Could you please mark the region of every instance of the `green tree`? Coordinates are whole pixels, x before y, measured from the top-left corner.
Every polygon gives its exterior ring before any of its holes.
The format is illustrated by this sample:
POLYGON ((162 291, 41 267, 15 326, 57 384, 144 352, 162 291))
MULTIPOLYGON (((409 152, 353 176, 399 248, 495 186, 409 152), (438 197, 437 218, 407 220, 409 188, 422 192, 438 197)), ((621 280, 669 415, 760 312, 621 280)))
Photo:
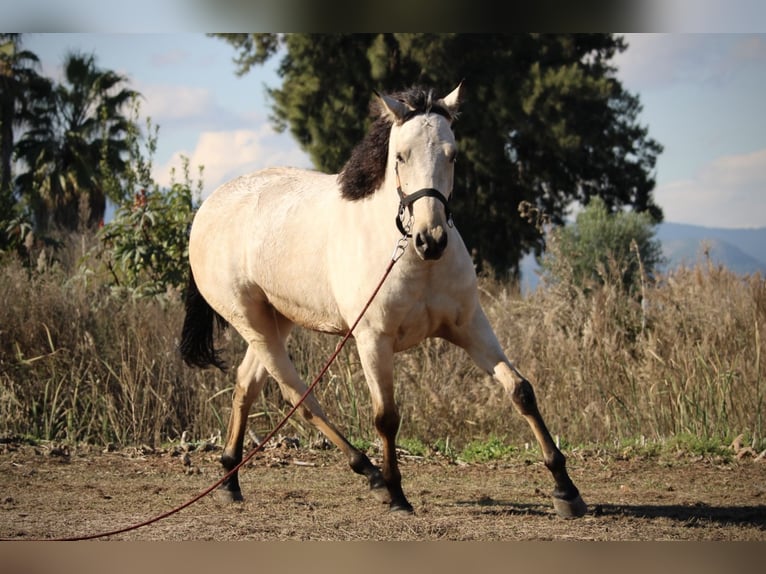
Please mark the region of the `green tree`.
MULTIPOLYGON (((159 129, 146 119, 146 138, 141 138, 133 132, 128 139, 129 152, 124 187, 129 192, 128 199, 120 203, 113 219, 98 231, 99 244, 96 255, 109 271, 112 288, 115 293, 127 293, 135 297, 162 296, 170 290, 183 288, 188 276, 188 233, 196 207, 193 198, 195 191, 199 197, 202 191, 202 166, 195 188, 189 170, 189 161, 184 157, 182 165, 182 181, 175 181, 175 169, 171 175, 170 189, 162 189, 151 177, 153 157, 156 150, 159 129)), ((134 117, 138 117, 139 109, 138 105, 134 109, 134 117)))
POLYGON ((655 238, 654 223, 648 213, 622 212, 610 213, 604 200, 595 196, 584 209, 577 214, 575 222, 555 228, 550 232, 549 248, 541 259, 543 277, 547 282, 572 285, 585 289, 614 280, 631 292, 640 287, 643 276, 651 277, 663 260, 660 241, 655 238))
MULTIPOLYGON (((117 210, 114 218, 98 232, 103 246, 102 257, 110 271, 115 292, 125 292, 137 297, 164 295, 171 289, 181 289, 188 275, 188 233, 195 210, 192 185, 189 175, 188 162, 184 164, 184 181, 172 182, 169 189, 142 189, 132 202, 124 202, 117 210)), ((197 183, 201 188, 201 180, 197 183)))
POLYGON ((435 88, 440 96, 451 90, 459 80, 465 79, 466 102, 456 126, 460 154, 456 169, 453 211, 468 247, 476 251, 479 259, 501 273, 517 274, 519 258, 531 250, 541 252, 544 238, 516 214, 521 201, 530 202, 561 223, 574 200, 586 204, 591 197, 601 197, 612 212, 626 208, 648 213, 655 222, 662 219, 661 209, 652 201, 653 171, 661 147, 637 121, 641 108, 638 96, 628 93, 617 78, 611 59, 627 47, 622 37, 609 34, 511 35, 485 34, 342 34, 329 35, 225 34, 217 35, 234 46, 239 75, 279 54, 281 58, 278 69, 283 85, 269 90, 275 127, 289 129, 320 171, 338 172, 368 127, 367 111, 373 91, 395 91, 416 83, 435 88))
POLYGON ((15 200, 12 183, 12 162, 15 143, 14 128, 23 127, 25 118, 28 117, 27 104, 35 88, 46 81, 38 74, 39 60, 34 53, 21 49, 21 34, 0 34, 0 250, 7 247, 12 238, 8 228, 15 219, 14 214, 15 200))
POLYGON ((42 87, 34 96, 27 130, 16 146, 16 154, 26 167, 16 178, 17 187, 33 215, 37 229, 45 230, 52 224, 65 229, 75 229, 82 223, 92 227, 102 221, 106 206, 107 191, 112 200, 119 203, 126 196, 120 185, 106 186, 104 180, 105 164, 113 180, 119 179, 126 169, 127 137, 136 126, 123 114, 123 108, 139 95, 136 91, 126 88, 127 78, 114 72, 97 68, 95 55, 70 53, 65 60, 63 81, 59 84, 42 87))

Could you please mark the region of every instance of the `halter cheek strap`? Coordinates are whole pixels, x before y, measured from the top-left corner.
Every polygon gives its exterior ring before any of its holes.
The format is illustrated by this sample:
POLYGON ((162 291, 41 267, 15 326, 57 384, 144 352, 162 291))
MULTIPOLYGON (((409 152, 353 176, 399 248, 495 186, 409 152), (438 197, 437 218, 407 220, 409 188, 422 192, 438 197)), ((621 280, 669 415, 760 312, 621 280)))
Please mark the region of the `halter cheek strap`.
POLYGON ((398 162, 395 167, 397 190, 400 200, 399 209, 396 218, 396 224, 398 229, 404 236, 411 237, 411 234, 405 228, 402 219, 406 208, 410 213, 412 218, 413 210, 412 204, 419 199, 425 197, 433 197, 440 201, 444 207, 448 225, 454 227, 451 211, 448 204, 448 200, 439 190, 432 188, 424 188, 406 196, 402 190, 398 172, 398 162))

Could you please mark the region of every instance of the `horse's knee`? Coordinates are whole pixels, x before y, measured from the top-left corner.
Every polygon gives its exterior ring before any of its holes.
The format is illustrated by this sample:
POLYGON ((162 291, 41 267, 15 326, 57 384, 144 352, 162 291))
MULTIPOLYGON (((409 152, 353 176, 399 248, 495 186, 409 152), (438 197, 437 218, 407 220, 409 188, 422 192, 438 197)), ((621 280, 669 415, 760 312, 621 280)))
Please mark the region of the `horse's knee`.
POLYGON ((514 386, 511 395, 513 403, 517 410, 523 415, 532 415, 538 412, 536 397, 532 385, 525 379, 520 379, 514 386))
POLYGON ((375 426, 379 433, 384 436, 387 437, 395 436, 398 431, 400 422, 400 416, 397 409, 386 409, 376 415, 374 420, 375 426))

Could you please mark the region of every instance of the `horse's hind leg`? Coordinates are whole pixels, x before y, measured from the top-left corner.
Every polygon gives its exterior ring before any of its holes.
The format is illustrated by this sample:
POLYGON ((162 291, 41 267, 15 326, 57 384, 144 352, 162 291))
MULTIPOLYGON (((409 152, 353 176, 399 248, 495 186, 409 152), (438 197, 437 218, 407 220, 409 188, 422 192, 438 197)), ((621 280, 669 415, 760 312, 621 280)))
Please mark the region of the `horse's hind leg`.
MULTIPOLYGON (((305 398, 298 411, 305 420, 310 423, 322 433, 345 454, 353 471, 366 477, 372 492, 378 499, 384 502, 389 502, 391 498, 387 485, 379 468, 374 465, 365 454, 352 445, 348 441, 327 418, 315 396, 312 392, 305 398)), ((308 388, 298 377, 296 372, 294 377, 279 379, 283 394, 294 405, 298 402, 308 388)))
POLYGON ((587 507, 567 472, 565 458, 554 442, 540 414, 532 385, 512 366, 503 352, 483 312, 479 309, 468 331, 451 335, 449 339, 466 350, 480 368, 493 375, 503 386, 510 395, 515 408, 528 422, 541 448, 546 466, 552 474, 556 485, 553 494, 553 505, 558 514, 565 518, 580 517, 586 513, 587 507))
MULTIPOLYGON (((297 403, 308 387, 301 379, 290 358, 284 343, 293 324, 273 309, 264 305, 249 310, 249 325, 238 330, 250 342, 250 346, 259 361, 278 382, 284 395, 293 405, 297 403)), ((381 471, 373 464, 366 455, 352 445, 348 441, 327 418, 315 396, 312 392, 305 399, 298 410, 302 417, 320 431, 346 455, 352 470, 366 477, 373 492, 379 499, 387 501, 390 499, 381 471)))
MULTIPOLYGON (((230 471, 242 461, 244 437, 246 429, 248 413, 254 401, 262 390, 268 377, 268 373, 265 367, 259 362, 253 349, 248 347, 246 354, 237 371, 237 379, 232 402, 232 409, 228 425, 227 436, 221 460, 226 472, 230 471)), ((227 501, 239 501, 243 499, 238 479, 238 473, 234 472, 221 486, 218 492, 219 499, 227 501)))

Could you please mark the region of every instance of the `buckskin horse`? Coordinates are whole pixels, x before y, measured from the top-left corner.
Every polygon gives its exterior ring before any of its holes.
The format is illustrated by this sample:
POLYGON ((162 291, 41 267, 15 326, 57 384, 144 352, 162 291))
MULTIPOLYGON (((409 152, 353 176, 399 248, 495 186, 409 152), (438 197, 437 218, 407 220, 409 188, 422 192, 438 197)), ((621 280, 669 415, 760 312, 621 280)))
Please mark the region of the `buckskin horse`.
MULTIPOLYGON (((565 458, 555 444, 539 412, 532 385, 506 357, 479 302, 474 265, 448 210, 457 149, 452 127, 460 105, 462 84, 443 98, 434 98, 432 92, 418 87, 390 95, 376 95, 372 105, 376 118, 340 173, 333 175, 293 168, 272 168, 239 177, 219 187, 203 202, 194 219, 189 242, 190 277, 180 351, 187 364, 201 367, 224 366, 213 339, 215 322, 229 323, 247 342, 247 351, 237 371, 231 414, 221 463, 230 472, 242 459, 248 411, 270 375, 279 383, 284 395, 295 404, 307 389, 288 355, 286 341, 293 325, 337 335, 346 333, 373 290, 392 249, 402 237, 408 237, 405 250, 353 333, 371 398, 375 428, 382 442, 382 465, 379 469, 330 422, 312 392, 298 411, 345 454, 353 471, 367 477, 371 490, 394 511, 413 512, 403 490, 395 449, 400 416, 394 396, 393 354, 413 347, 428 337, 440 337, 464 349, 480 368, 493 376, 510 395, 515 409, 528 421, 555 482, 552 498, 555 510, 562 517, 581 517, 588 509, 566 470, 565 458)), ((220 486, 220 493, 228 500, 243 500, 236 472, 220 486)))

